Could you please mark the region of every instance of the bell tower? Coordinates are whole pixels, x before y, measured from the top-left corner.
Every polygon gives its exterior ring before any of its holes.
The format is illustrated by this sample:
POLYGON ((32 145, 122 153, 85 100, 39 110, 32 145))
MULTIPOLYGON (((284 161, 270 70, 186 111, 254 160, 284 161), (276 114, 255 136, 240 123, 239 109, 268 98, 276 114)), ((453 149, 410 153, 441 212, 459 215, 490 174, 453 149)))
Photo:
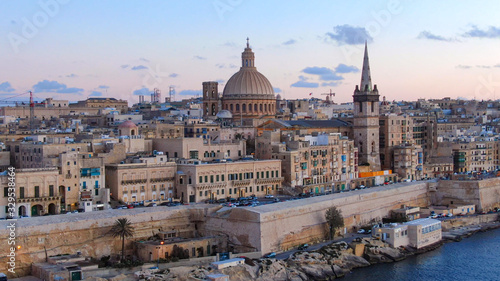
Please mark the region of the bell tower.
POLYGON ((354 109, 353 131, 355 144, 358 148, 358 157, 360 165, 367 164, 370 166, 371 171, 379 171, 381 167, 380 163, 379 142, 379 95, 377 85, 372 86, 367 47, 367 43, 365 41, 365 48, 361 81, 360 86, 356 85, 353 97, 354 109))
POLYGON ((203 98, 203 117, 206 118, 212 116, 216 116, 219 110, 219 105, 220 101, 218 91, 218 82, 214 81, 211 81, 207 82, 203 82, 202 84, 203 98))

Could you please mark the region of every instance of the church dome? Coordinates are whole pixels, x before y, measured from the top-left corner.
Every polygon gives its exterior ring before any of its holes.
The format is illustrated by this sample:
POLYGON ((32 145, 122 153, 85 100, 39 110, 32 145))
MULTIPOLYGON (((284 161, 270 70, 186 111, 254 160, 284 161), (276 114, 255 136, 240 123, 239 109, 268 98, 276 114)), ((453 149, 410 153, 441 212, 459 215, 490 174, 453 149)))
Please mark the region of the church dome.
POLYGON ((239 71, 232 76, 225 85, 223 92, 223 98, 226 99, 236 98, 267 99, 275 99, 273 87, 267 78, 256 69, 254 62, 255 62, 255 56, 247 41, 247 46, 242 54, 242 66, 239 71))
POLYGON ((230 111, 226 110, 221 110, 221 111, 217 113, 216 117, 222 119, 231 119, 233 117, 230 111))
POLYGON ((128 128, 128 129, 137 128, 137 127, 134 122, 130 121, 131 120, 127 120, 123 122, 118 126, 119 129, 128 128))

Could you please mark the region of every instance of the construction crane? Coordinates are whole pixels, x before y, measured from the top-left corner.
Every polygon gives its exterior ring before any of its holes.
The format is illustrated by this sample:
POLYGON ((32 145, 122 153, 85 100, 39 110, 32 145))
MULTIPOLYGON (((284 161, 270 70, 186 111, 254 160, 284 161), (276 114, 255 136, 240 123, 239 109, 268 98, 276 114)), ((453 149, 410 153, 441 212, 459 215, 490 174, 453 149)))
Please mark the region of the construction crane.
POLYGON ((333 105, 333 97, 335 96, 335 92, 334 94, 330 88, 330 92, 328 93, 323 93, 320 95, 327 95, 326 100, 328 103, 332 103, 333 105))
POLYGON ((32 91, 30 91, 25 93, 10 97, 3 100, 0 100, 0 104, 16 104, 16 106, 21 105, 26 105, 27 101, 21 101, 9 100, 9 99, 17 97, 22 96, 29 93, 30 94, 29 103, 30 111, 29 124, 29 128, 32 134, 34 133, 35 127, 34 120, 35 116, 34 112, 35 104, 40 104, 45 105, 45 102, 36 103, 34 100, 32 91))

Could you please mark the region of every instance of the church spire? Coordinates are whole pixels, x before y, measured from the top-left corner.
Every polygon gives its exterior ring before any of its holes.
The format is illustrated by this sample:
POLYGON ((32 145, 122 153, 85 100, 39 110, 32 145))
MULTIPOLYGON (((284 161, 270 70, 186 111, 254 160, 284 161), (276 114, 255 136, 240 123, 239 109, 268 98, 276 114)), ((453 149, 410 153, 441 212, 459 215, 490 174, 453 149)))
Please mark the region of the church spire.
POLYGON ((365 40, 365 48, 363 64, 361 82, 360 87, 360 91, 365 91, 367 87, 367 91, 372 91, 372 87, 371 76, 370 71, 368 54, 367 47, 367 43, 365 40))

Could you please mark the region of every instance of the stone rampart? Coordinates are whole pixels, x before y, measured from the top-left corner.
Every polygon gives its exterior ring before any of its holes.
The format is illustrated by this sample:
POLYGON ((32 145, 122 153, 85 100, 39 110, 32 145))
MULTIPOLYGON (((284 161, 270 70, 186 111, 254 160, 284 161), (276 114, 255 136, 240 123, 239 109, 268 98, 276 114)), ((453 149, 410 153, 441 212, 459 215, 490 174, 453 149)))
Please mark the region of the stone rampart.
POLYGON ((382 217, 387 216, 390 210, 401 207, 401 205, 422 206, 429 206, 429 200, 426 182, 416 182, 411 184, 396 184, 392 185, 304 199, 254 207, 222 210, 209 217, 206 224, 207 233, 215 234, 226 231, 229 235, 230 246, 232 242, 235 247, 240 246, 240 250, 258 249, 263 252, 286 250, 297 246, 302 243, 323 240, 328 235, 325 214, 326 210, 334 205, 342 210, 346 228, 350 229, 364 225, 374 221, 380 221, 382 217))

